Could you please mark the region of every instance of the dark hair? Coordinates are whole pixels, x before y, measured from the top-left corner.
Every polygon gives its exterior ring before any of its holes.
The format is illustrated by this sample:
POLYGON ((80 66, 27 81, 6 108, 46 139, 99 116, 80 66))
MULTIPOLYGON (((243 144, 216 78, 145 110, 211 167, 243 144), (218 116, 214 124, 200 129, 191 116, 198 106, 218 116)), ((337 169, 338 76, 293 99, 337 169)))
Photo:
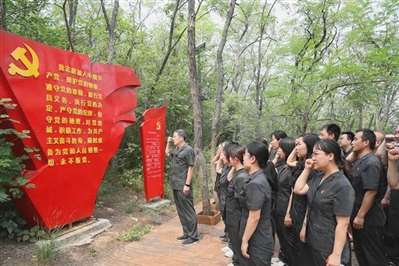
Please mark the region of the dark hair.
POLYGON ((269 158, 269 154, 267 146, 260 142, 252 142, 246 146, 246 149, 247 151, 250 155, 255 157, 258 164, 260 168, 265 168, 267 164, 267 162, 269 158))
POLYGON ((328 154, 333 154, 334 156, 334 160, 336 164, 339 168, 342 168, 344 164, 344 162, 342 158, 342 152, 340 148, 338 143, 336 141, 328 139, 329 140, 321 140, 316 143, 314 147, 314 148, 322 151, 328 154))
POLYGON ((282 139, 279 142, 279 147, 281 148, 285 155, 285 159, 287 159, 289 155, 290 155, 292 151, 295 147, 295 140, 292 138, 287 137, 282 139))
POLYGON ((239 159, 240 162, 243 163, 243 158, 245 151, 245 147, 241 145, 237 144, 233 144, 230 151, 230 158, 235 158, 239 159))
POLYGON ((333 124, 328 124, 323 126, 321 129, 325 129, 328 133, 330 135, 332 135, 333 133, 335 141, 337 141, 340 135, 341 131, 340 127, 336 124, 332 123, 333 124))
POLYGON ((234 143, 230 142, 226 143, 223 147, 223 153, 224 153, 227 160, 228 161, 229 161, 231 154, 231 150, 234 145, 234 143))
POLYGON ((179 136, 182 137, 186 142, 187 136, 186 132, 182 129, 178 129, 173 132, 175 133, 179 136))
POLYGON ((273 136, 278 140, 285 138, 287 138, 287 134, 283 131, 281 130, 277 130, 275 131, 271 134, 271 138, 273 136))
POLYGON ((362 137, 361 137, 363 141, 369 141, 369 148, 373 150, 374 148, 375 150, 376 142, 376 136, 374 132, 370 129, 364 128, 366 129, 360 129, 355 132, 362 132, 362 137))
POLYGON ((351 141, 353 141, 354 137, 354 133, 350 131, 344 131, 346 132, 342 132, 341 135, 347 135, 347 138, 351 141))
POLYGON ((307 133, 301 138, 303 138, 303 142, 306 144, 307 152, 306 158, 311 158, 313 152, 313 148, 316 142, 318 142, 320 139, 318 135, 313 133, 307 133))
POLYGON ((256 141, 262 143, 267 147, 269 147, 269 143, 266 138, 262 138, 256 141))

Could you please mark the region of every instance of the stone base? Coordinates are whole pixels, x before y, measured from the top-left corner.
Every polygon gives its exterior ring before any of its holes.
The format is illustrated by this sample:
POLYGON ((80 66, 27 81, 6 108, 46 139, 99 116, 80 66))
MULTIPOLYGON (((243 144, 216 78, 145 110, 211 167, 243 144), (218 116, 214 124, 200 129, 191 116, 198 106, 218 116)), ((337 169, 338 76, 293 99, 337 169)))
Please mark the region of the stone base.
POLYGON ((171 202, 170 200, 166 199, 162 199, 160 200, 159 200, 147 203, 142 206, 145 208, 147 208, 153 210, 159 210, 166 207, 170 206, 171 202))
POLYGON ((197 214, 198 223, 201 224, 211 225, 215 225, 219 223, 221 219, 221 215, 219 211, 212 211, 212 214, 210 215, 203 215, 203 214, 202 210, 201 212, 197 214))
MULTIPOLYGON (((91 243, 94 239, 95 236, 109 229, 112 225, 109 220, 105 219, 91 219, 86 222, 80 224, 76 226, 61 232, 56 238, 52 240, 56 249, 59 250, 71 247, 79 246, 91 243)), ((43 241, 38 241, 36 245, 40 245, 49 240, 45 240, 43 241)))

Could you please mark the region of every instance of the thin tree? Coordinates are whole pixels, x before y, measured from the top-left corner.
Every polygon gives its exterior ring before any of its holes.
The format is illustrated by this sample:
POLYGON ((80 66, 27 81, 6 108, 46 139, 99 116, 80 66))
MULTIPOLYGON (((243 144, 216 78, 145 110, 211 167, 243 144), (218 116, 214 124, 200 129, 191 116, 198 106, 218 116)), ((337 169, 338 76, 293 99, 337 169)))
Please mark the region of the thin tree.
POLYGON ((7 30, 6 15, 6 4, 5 0, 0 0, 0 30, 7 30))
POLYGON ((196 61, 195 28, 196 15, 195 8, 195 0, 188 0, 188 25, 187 29, 188 41, 188 53, 189 69, 190 87, 193 111, 194 133, 194 148, 196 155, 195 169, 198 177, 202 183, 202 194, 203 214, 207 215, 211 214, 208 184, 208 175, 205 158, 202 151, 203 147, 203 112, 202 103, 200 99, 200 91, 198 73, 196 61))
POLYGON ((112 63, 113 60, 115 56, 115 31, 117 23, 117 19, 119 8, 119 0, 115 0, 113 6, 111 17, 111 20, 109 20, 109 17, 106 10, 104 0, 101 0, 101 7, 104 17, 109 38, 108 45, 108 56, 107 63, 112 63))
MULTIPOLYGON (((225 79, 224 74, 223 57, 223 53, 224 49, 227 39, 229 28, 233 17, 236 4, 236 0, 231 0, 229 6, 228 12, 227 12, 220 42, 219 43, 217 53, 217 77, 218 75, 217 83, 215 105, 215 109, 212 120, 211 135, 212 133, 211 140, 211 152, 212 156, 215 152, 218 139, 219 132, 221 113, 223 99, 224 83, 225 79)), ((211 167, 212 173, 211 172, 212 179, 215 175, 214 173, 214 169, 215 168, 211 167)))

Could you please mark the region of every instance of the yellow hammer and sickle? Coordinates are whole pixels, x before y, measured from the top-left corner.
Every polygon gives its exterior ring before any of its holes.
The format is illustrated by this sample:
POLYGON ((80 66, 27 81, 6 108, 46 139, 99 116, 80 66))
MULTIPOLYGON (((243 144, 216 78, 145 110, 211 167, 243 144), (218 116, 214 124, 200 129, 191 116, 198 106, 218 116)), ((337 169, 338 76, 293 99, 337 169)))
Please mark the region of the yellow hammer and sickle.
POLYGON ((156 124, 156 130, 160 130, 161 128, 161 124, 159 120, 156 124))
POLYGON ((18 47, 11 53, 11 55, 16 61, 20 61, 26 68, 27 69, 22 69, 17 66, 13 63, 10 64, 9 67, 8 71, 10 75, 16 75, 16 74, 20 75, 24 77, 30 77, 32 76, 36 78, 39 76, 39 59, 35 51, 28 45, 24 43, 24 45, 28 50, 31 55, 32 59, 32 63, 28 58, 26 54, 27 52, 26 48, 18 47))

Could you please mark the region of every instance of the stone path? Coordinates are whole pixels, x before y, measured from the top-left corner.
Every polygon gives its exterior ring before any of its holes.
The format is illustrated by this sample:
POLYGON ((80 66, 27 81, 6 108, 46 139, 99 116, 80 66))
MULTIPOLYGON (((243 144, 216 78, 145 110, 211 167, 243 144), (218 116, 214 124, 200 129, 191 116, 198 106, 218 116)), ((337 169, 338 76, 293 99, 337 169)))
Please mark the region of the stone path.
MULTIPOLYGON (((180 241, 175 240, 177 236, 181 235, 181 229, 178 216, 161 225, 153 229, 150 233, 146 235, 138 242, 132 242, 111 253, 106 255, 105 259, 103 255, 101 260, 94 263, 97 266, 118 266, 143 265, 181 266, 179 265, 190 266, 226 266, 232 261, 225 257, 221 250, 225 245, 218 237, 223 234, 223 226, 222 222, 215 226, 199 225, 199 229, 201 237, 200 241, 190 246, 183 246, 180 241)), ((281 264, 276 262, 274 257, 272 266, 280 266, 281 264)))
POLYGON ((156 227, 140 241, 130 243, 124 246, 119 250, 112 253, 104 260, 95 265, 113 266, 126 265, 161 265, 165 266, 169 265, 173 266, 184 265, 222 265, 226 266, 230 261, 229 259, 224 257, 221 250, 224 246, 219 237, 223 232, 223 227, 222 222, 215 226, 199 225, 199 229, 201 236, 201 240, 197 243, 187 247, 182 245, 181 242, 176 240, 177 236, 181 235, 181 230, 178 218, 175 217, 163 225, 156 227))

